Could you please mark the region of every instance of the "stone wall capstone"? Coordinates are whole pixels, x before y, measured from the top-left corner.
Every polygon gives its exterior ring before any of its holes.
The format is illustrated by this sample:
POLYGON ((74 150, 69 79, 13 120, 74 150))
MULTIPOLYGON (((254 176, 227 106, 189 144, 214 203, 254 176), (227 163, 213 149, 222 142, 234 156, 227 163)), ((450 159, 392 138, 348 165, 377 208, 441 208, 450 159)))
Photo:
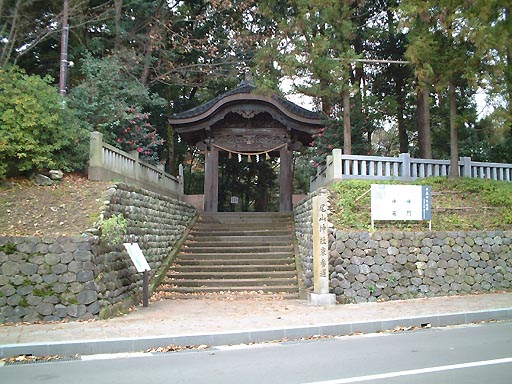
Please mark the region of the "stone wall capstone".
MULTIPOLYGON (((68 319, 90 319, 98 317, 103 310, 121 303, 126 299, 139 294, 142 289, 142 274, 137 273, 123 245, 111 246, 101 243, 99 236, 86 236, 81 237, 24 237, 0 236, 0 322, 49 321, 68 319)), ((195 209, 186 203, 125 184, 118 184, 111 188, 100 217, 107 218, 115 214, 122 214, 128 222, 128 232, 138 242, 152 269, 151 276, 160 268, 181 239, 196 213, 195 209)), ((90 232, 99 232, 93 227, 90 232)), ((125 237, 123 241, 129 241, 130 237, 125 237)))

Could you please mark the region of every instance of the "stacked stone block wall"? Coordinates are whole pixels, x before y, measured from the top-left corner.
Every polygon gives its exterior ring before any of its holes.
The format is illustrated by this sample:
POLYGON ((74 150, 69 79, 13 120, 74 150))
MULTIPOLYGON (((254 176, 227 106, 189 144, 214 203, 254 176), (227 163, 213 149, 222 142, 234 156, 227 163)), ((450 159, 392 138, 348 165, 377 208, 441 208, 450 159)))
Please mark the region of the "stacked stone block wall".
MULTIPOLYGON (((475 293, 512 289, 512 231, 469 231, 447 232, 438 231, 418 232, 348 232, 331 228, 329 238, 330 253, 329 258, 330 292, 336 294, 338 302, 349 303, 475 293)), ((313 268, 312 207, 311 200, 315 193, 295 207, 296 234, 299 255, 302 262, 303 282, 307 289, 313 287, 313 268)))
POLYGON ((91 319, 98 315, 99 309, 97 286, 95 282, 95 263, 97 248, 97 238, 73 238, 65 237, 55 238, 47 237, 43 238, 35 237, 0 237, 0 322, 11 322, 45 320, 45 321, 60 320, 64 318, 77 319, 91 319))
POLYGON ((330 248, 330 288, 340 302, 361 302, 447 295, 465 294, 512 289, 512 231, 470 231, 448 232, 435 231, 425 232, 348 232, 333 230, 331 236, 332 242, 330 248))
MULTIPOLYGON (((112 216, 121 214, 128 222, 129 234, 124 238, 124 242, 134 241, 138 243, 151 268, 150 279, 153 278, 172 250, 183 236, 189 224, 196 214, 195 208, 186 203, 127 184, 120 184, 109 191, 110 196, 102 216, 106 219, 112 216)), ((137 272, 122 244, 112 247, 102 243, 101 250, 97 260, 98 269, 97 274, 99 304, 102 308, 121 303, 135 292, 142 292, 142 274, 137 272)))
MULTIPOLYGON (((102 310, 122 303, 131 297, 139 295, 142 287, 142 274, 137 273, 123 245, 110 246, 103 243, 98 236, 78 237, 0 237, 0 322, 11 322, 71 319, 90 319, 98 317, 102 310)), ((195 209, 188 204, 122 183, 111 188, 101 216, 107 218, 115 214, 122 214, 128 222, 128 233, 134 237, 125 236, 124 241, 134 240, 138 242, 152 269, 151 277, 162 267, 169 254, 181 239, 196 213, 195 209)))

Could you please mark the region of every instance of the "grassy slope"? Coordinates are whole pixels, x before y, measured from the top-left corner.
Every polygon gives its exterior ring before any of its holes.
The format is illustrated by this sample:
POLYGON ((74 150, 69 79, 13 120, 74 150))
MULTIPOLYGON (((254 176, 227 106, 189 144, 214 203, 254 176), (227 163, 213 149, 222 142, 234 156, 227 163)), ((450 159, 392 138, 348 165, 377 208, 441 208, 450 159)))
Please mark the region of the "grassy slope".
POLYGON ((61 182, 49 187, 37 186, 31 181, 25 178, 10 179, 0 183, 0 236, 79 236, 97 220, 111 182, 92 182, 82 175, 68 174, 61 182))
MULTIPOLYGON (((432 187, 433 194, 432 201, 433 211, 432 230, 473 230, 512 229, 512 183, 480 179, 472 179, 464 178, 453 180, 441 177, 418 180, 412 184, 427 185, 432 187)), ((377 183, 370 181, 349 180, 332 185, 331 189, 334 197, 332 220, 338 229, 356 230, 369 230, 371 221, 370 214, 371 198, 369 193, 370 185, 377 183)), ((403 222, 378 222, 377 228, 380 230, 389 229, 427 230, 429 225, 425 222, 403 222)))
MULTIPOLYGON (((29 236, 78 236, 93 224, 97 219, 108 188, 112 183, 108 182, 93 182, 80 175, 66 175, 63 181, 51 187, 38 187, 28 180, 23 178, 13 179, 0 183, 0 235, 29 236)), ((432 178, 419 181, 418 184, 431 185, 433 189, 433 230, 451 230, 512 229, 512 183, 498 182, 476 179, 462 179, 454 181, 443 178, 432 178)), ((368 230, 370 226, 370 193, 365 194, 375 182, 365 181, 344 181, 331 187, 335 198, 332 219, 338 229, 357 230, 368 230)), ((429 226, 424 222, 378 222, 378 229, 399 229, 426 230, 429 226)))

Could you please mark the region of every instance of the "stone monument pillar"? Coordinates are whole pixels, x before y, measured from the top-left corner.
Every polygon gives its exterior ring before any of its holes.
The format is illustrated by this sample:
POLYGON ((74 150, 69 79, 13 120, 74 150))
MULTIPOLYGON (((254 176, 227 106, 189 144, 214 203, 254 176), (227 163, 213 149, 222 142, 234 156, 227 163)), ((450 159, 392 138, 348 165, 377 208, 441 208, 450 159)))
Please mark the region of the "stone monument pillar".
POLYGON ((324 306, 336 304, 336 295, 329 293, 329 246, 328 241, 329 237, 328 212, 329 214, 327 197, 320 195, 312 198, 313 228, 313 262, 314 284, 314 292, 310 293, 308 299, 310 305, 324 306))

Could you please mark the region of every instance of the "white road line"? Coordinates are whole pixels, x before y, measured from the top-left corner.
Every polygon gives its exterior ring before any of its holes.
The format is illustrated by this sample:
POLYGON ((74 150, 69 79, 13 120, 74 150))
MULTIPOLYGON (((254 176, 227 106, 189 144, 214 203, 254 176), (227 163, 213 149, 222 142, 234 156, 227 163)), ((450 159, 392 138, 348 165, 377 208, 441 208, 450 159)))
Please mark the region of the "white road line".
POLYGON ((82 361, 103 360, 107 360, 123 358, 144 357, 152 356, 152 354, 151 353, 141 352, 129 352, 127 353, 114 353, 102 354, 86 355, 82 355, 81 358, 82 361))
POLYGON ((355 383, 367 381, 385 379, 397 377, 414 375, 437 372, 460 369, 492 365, 512 363, 512 357, 507 358, 490 360, 465 363, 434 367, 394 372, 347 378, 316 382, 306 383, 309 384, 338 384, 355 383))
POLYGON ((229 345, 225 345, 215 346, 214 349, 217 350, 224 351, 241 350, 252 349, 265 348, 278 347, 282 347, 282 343, 257 343, 253 344, 245 344, 229 345))

